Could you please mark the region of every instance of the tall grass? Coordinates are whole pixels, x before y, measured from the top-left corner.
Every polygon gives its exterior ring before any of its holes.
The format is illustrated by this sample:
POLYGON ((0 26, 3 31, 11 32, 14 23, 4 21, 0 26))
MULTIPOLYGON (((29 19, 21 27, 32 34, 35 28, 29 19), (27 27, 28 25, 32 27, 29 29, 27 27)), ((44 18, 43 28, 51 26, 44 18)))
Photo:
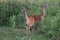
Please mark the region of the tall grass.
POLYGON ((43 31, 45 36, 51 40, 57 40, 58 39, 59 40, 60 35, 59 37, 60 33, 59 35, 60 31, 60 17, 59 19, 60 15, 60 2, 39 2, 41 3, 37 2, 34 2, 30 3, 27 1, 26 1, 23 3, 15 1, 9 1, 1 3, 0 4, 0 25, 3 26, 8 26, 12 27, 23 28, 24 30, 25 26, 25 17, 23 12, 21 12, 21 8, 22 10, 24 6, 26 8, 28 9, 30 5, 31 7, 33 8, 28 10, 28 15, 32 15, 33 14, 37 15, 41 14, 41 5, 46 4, 44 5, 48 5, 46 12, 46 15, 44 21, 39 23, 40 24, 36 24, 35 28, 36 26, 35 30, 35 31, 39 32, 39 35, 41 31, 39 30, 42 30, 43 31), (38 28, 38 30, 36 30, 37 26, 38 28))

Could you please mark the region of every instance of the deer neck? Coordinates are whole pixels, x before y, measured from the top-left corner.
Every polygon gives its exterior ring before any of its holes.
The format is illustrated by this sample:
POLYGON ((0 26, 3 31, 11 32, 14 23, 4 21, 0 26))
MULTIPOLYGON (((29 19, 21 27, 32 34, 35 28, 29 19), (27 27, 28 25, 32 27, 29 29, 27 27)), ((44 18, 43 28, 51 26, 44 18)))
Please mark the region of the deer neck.
POLYGON ((25 14, 25 18, 28 19, 28 15, 26 11, 24 12, 25 14))
POLYGON ((45 10, 42 10, 42 16, 45 16, 45 10))
POLYGON ((42 10, 41 19, 42 21, 44 19, 45 15, 45 10, 42 10))

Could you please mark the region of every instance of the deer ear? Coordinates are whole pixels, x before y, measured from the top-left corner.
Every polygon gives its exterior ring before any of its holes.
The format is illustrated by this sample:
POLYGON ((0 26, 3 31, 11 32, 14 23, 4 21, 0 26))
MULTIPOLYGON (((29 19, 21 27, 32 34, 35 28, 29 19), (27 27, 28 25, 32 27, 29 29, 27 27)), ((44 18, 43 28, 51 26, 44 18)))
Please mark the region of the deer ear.
POLYGON ((27 11, 27 9, 23 7, 23 9, 21 9, 21 12, 23 12, 27 11))
POLYGON ((42 5, 41 7, 43 7, 42 5))
POLYGON ((21 10, 21 12, 24 12, 25 10, 24 6, 21 10))
POLYGON ((48 5, 45 5, 45 7, 48 7, 48 5))
POLYGON ((40 7, 45 8, 49 5, 43 5, 40 7))
POLYGON ((32 9, 32 6, 30 6, 29 5, 28 10, 32 9))
POLYGON ((23 9, 21 9, 21 12, 23 12, 23 9))

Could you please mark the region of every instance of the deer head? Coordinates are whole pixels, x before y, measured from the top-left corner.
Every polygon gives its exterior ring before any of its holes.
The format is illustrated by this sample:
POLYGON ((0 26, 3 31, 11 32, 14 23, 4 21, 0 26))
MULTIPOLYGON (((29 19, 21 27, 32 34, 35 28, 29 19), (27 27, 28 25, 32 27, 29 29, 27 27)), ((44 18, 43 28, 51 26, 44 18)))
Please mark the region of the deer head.
POLYGON ((21 9, 21 10, 24 14, 26 19, 28 19, 27 9, 25 8, 21 9))
POLYGON ((47 7, 47 5, 43 5, 41 6, 42 10, 42 15, 45 16, 45 11, 47 7))
POLYGON ((47 7, 47 5, 42 5, 41 7, 43 11, 45 11, 47 7))

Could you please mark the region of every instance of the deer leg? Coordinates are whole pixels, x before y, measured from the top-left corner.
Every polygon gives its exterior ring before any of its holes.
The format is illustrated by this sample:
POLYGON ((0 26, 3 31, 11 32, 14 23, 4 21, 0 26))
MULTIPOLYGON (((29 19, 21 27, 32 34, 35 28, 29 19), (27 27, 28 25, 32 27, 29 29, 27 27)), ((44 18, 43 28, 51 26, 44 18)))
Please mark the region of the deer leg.
POLYGON ((26 26, 26 32, 28 36, 28 28, 26 26))
POLYGON ((34 26, 32 26, 32 34, 34 34, 34 26))
POLYGON ((30 25, 29 27, 29 34, 30 32, 30 25))
POLYGON ((26 26, 26 30, 27 36, 27 40, 29 40, 29 26, 26 26))
POLYGON ((29 27, 26 23, 26 31, 28 37, 29 31, 29 27))

